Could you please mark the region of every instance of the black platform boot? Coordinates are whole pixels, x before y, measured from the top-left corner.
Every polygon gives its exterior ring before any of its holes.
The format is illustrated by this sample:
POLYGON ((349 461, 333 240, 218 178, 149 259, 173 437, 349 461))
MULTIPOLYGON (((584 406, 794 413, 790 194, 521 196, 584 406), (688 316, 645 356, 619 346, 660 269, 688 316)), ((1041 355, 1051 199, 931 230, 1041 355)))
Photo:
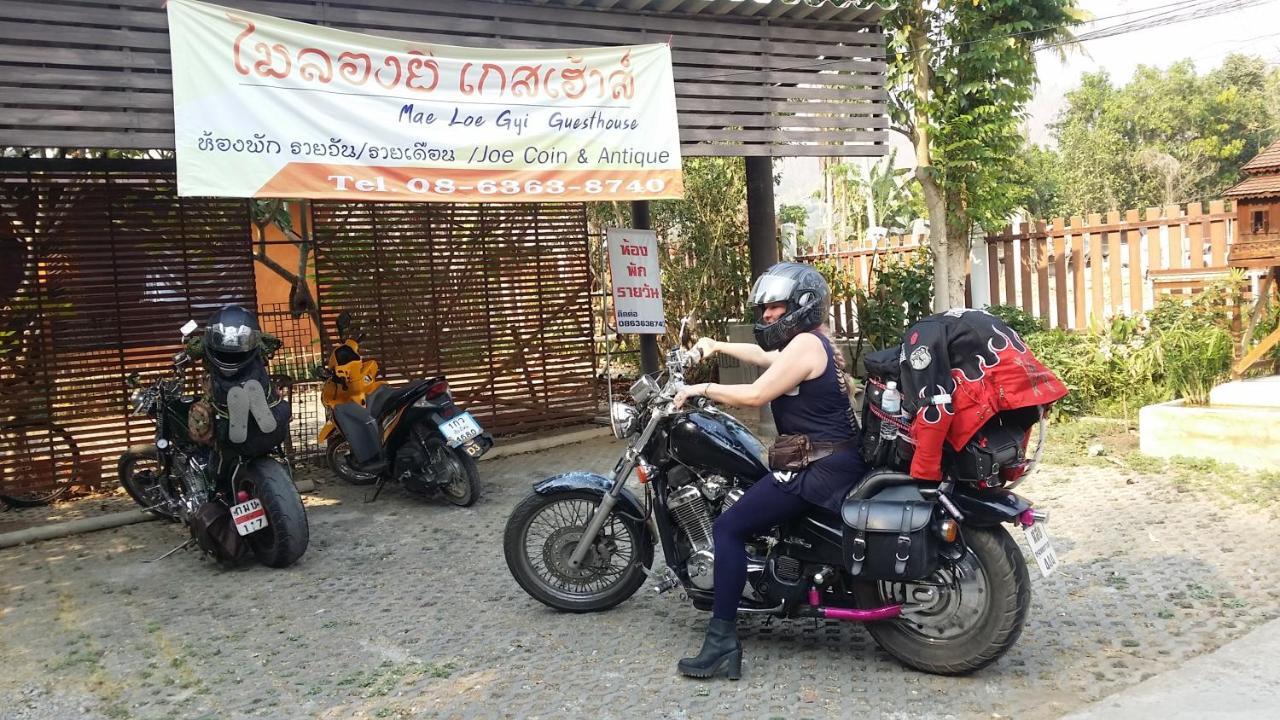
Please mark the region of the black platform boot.
POLYGON ((681 659, 678 663, 678 671, 687 676, 698 678, 711 678, 723 669, 727 671, 727 675, 730 680, 738 680, 741 676, 742 647, 737 634, 735 621, 711 618, 701 652, 695 657, 681 659))

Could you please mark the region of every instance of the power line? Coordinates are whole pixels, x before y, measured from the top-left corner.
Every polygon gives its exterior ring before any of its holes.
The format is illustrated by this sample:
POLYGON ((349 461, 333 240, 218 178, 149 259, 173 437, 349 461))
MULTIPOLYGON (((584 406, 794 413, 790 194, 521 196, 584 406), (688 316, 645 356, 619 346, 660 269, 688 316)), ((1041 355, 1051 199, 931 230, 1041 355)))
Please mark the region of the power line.
MULTIPOLYGON (((1178 0, 1163 5, 1093 18, 1078 24, 1084 25, 1124 17, 1145 15, 1116 25, 1087 32, 1073 38, 1034 46, 1033 52, 1109 37, 1242 10, 1276 0, 1232 0, 1222 5, 1204 8, 1202 0, 1178 0)), ((999 41, 1073 27, 1072 23, 975 39, 932 47, 926 51, 937 52, 979 44, 999 41)), ((817 70, 837 64, 848 62, 850 57, 771 69, 776 72, 799 70, 817 70)), ((711 80, 758 74, 760 70, 744 70, 701 77, 700 80, 711 80)), ((901 56, 910 56, 925 50, 896 53, 901 56)), ((887 60, 885 56, 871 58, 871 60, 887 60)))

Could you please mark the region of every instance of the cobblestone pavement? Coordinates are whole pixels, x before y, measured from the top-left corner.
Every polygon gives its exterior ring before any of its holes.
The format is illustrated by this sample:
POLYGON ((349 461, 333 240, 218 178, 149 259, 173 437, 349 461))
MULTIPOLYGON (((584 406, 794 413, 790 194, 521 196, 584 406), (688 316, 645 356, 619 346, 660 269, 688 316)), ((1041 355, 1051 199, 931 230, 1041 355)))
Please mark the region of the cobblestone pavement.
POLYGON ((1022 488, 1053 514, 1050 529, 1063 567, 1046 581, 1032 568, 1034 602, 1022 640, 996 665, 967 678, 935 677, 906 669, 881 652, 860 626, 836 623, 743 621, 746 660, 742 682, 695 682, 676 675, 674 661, 698 645, 706 618, 673 593, 657 596, 647 589, 606 614, 574 615, 552 612, 524 594, 508 574, 500 547, 503 522, 534 480, 568 468, 608 472, 621 446, 597 441, 482 463, 485 497, 471 510, 424 503, 392 490, 373 504, 362 504, 359 490, 329 483, 307 499, 312 541, 309 552, 296 567, 281 572, 254 566, 227 572, 188 553, 146 563, 183 539, 180 527, 153 522, 0 551, 0 716, 7 718, 391 717, 694 718, 711 717, 1050 718, 1128 686, 1241 635, 1280 609, 1280 555, 1261 551, 1280 524, 1266 513, 1177 489, 1161 477, 1095 467, 1046 468, 1022 488))

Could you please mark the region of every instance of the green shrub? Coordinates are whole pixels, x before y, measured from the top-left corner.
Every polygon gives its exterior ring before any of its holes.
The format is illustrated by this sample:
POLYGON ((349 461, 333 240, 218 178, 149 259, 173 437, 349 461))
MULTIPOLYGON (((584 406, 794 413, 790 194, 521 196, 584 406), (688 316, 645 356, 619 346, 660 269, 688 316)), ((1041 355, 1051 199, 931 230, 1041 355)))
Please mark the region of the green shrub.
POLYGON ((1040 319, 1020 308, 1009 305, 986 306, 986 311, 1002 320, 1024 338, 1034 333, 1046 330, 1046 324, 1040 319))

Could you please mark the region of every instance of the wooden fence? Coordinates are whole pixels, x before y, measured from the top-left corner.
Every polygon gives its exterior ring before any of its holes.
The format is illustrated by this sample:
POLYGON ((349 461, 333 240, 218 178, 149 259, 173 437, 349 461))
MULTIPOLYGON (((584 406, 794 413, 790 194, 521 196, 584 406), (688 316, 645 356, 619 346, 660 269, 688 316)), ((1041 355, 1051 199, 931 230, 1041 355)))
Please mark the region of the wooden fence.
POLYGON ((1168 292, 1190 293, 1199 291, 1206 283, 1229 273, 1226 261, 1233 231, 1233 215, 1228 202, 1212 201, 1206 213, 1200 203, 1119 212, 1028 223, 1016 231, 1011 227, 985 239, 988 299, 990 304, 1014 305, 1045 320, 1050 327, 1082 329, 1122 314, 1130 314, 1150 309, 1160 295, 1168 292))
MULTIPOLYGON (((1235 212, 1230 201, 1211 201, 1207 209, 1200 203, 1037 221, 1012 225, 976 241, 965 294, 968 306, 1013 305, 1045 321, 1050 328, 1082 329, 1108 322, 1110 318, 1150 310, 1160 296, 1170 293, 1191 294, 1201 291, 1208 283, 1229 276, 1228 252, 1234 238, 1235 212)), ((859 287, 866 287, 873 263, 878 267, 916 252, 926 241, 926 236, 891 236, 879 245, 797 256, 799 262, 832 263, 859 287)), ((848 299, 835 303, 832 321, 837 333, 848 334, 856 329, 856 312, 848 299)))

